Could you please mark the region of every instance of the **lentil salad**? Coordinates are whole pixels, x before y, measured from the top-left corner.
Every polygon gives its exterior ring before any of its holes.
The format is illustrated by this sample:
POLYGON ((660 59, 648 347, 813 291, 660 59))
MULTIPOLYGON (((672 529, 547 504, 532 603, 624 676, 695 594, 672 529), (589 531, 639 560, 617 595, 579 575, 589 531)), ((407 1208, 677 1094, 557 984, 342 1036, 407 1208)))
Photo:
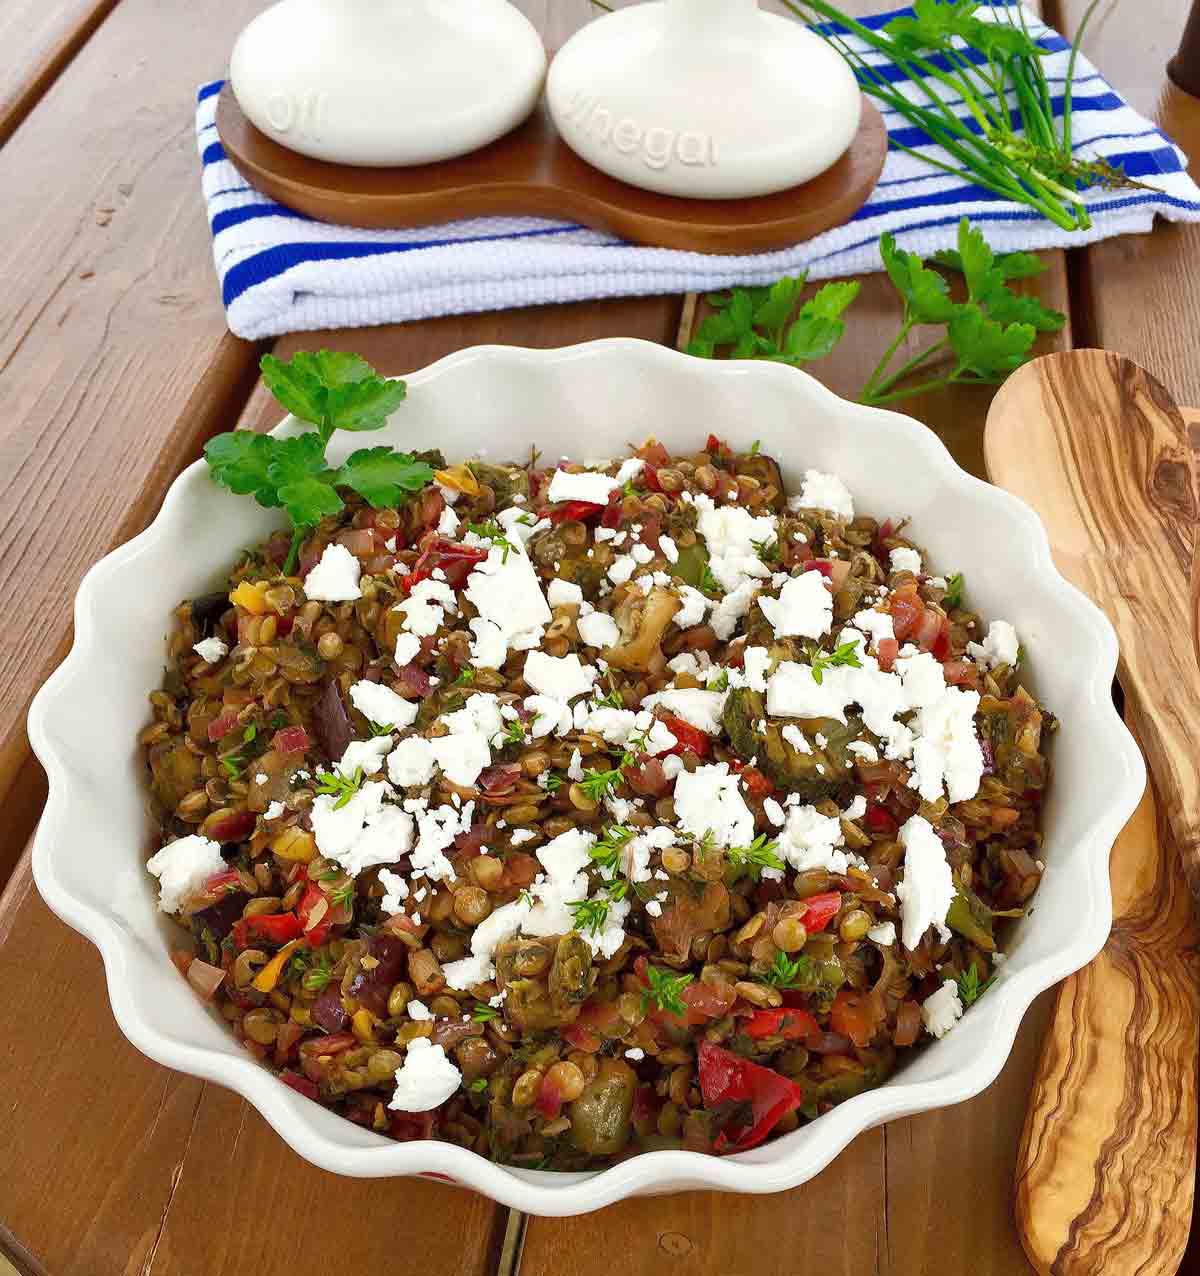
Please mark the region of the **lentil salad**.
POLYGON ((282 532, 241 558, 223 589, 180 605, 164 685, 151 696, 155 720, 142 734, 162 843, 148 864, 160 881, 160 903, 189 933, 176 963, 253 1054, 301 1093, 392 1139, 445 1138, 505 1163, 555 1169, 590 1169, 657 1146, 729 1154, 782 1134, 887 1077, 907 1050, 948 1031, 994 975, 1001 918, 1020 914, 1041 878, 1039 812, 1048 774, 1042 737, 1057 724, 1021 685, 1019 648, 1011 625, 983 623, 966 605, 962 580, 932 575, 905 526, 859 514, 840 479, 810 470, 790 497, 774 459, 710 438, 695 454, 672 457, 654 440, 609 465, 456 463, 426 454, 435 482, 382 508, 354 493, 298 541, 282 532))

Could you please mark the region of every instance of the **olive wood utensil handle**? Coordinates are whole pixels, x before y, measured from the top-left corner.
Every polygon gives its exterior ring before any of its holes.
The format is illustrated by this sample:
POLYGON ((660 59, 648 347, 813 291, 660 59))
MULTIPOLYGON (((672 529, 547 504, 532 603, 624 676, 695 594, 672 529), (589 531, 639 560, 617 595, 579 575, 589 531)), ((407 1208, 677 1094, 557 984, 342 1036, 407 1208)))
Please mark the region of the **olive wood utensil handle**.
POLYGON ((1198 930, 1174 826, 1188 827, 1186 810, 1165 821, 1189 753, 1162 769, 1161 755, 1176 748, 1200 679, 1190 638, 1182 631, 1193 615, 1189 589, 1195 505, 1184 422, 1161 387, 1130 361, 1098 351, 1081 351, 1040 361, 1014 375, 993 406, 985 446, 991 478, 1033 504, 1046 524, 1058 567, 1108 612, 1121 637, 1128 717, 1157 729, 1150 759, 1161 802, 1151 788, 1114 847, 1110 868, 1114 903, 1114 932, 1095 962, 1063 983, 1033 1086, 1016 1165, 1016 1218, 1024 1249, 1038 1272, 1060 1276, 1168 1276, 1176 1271, 1188 1241, 1196 1167, 1196 1062, 1200 1044, 1200 996, 1194 964, 1198 930), (1158 724, 1164 699, 1180 730, 1158 724))

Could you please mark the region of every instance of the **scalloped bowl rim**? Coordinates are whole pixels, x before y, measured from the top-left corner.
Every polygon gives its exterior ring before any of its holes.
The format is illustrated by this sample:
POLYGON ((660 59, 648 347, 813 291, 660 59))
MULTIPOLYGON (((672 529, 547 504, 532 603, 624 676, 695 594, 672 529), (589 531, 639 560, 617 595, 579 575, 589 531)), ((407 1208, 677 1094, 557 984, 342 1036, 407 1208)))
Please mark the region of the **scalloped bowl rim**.
POLYGON ((962 471, 936 435, 911 417, 846 402, 807 374, 777 364, 698 360, 657 344, 629 338, 613 338, 550 350, 480 345, 454 353, 405 378, 412 391, 483 363, 502 375, 509 366, 552 368, 595 359, 634 360, 648 371, 688 363, 690 376, 715 379, 771 380, 796 387, 802 377, 808 398, 828 407, 830 418, 872 419, 882 435, 891 432, 920 454, 935 479, 993 507, 1021 538, 1031 574, 1052 583, 1078 623, 1097 639, 1097 657, 1088 675, 1088 698, 1116 774, 1089 823, 1084 897, 1090 906, 1059 949, 999 982, 971 1014, 987 1020, 985 1046, 950 1076, 923 1082, 905 1082, 904 1073, 839 1105, 806 1129, 820 1131, 798 1147, 788 1145, 793 1135, 737 1157, 719 1158, 683 1151, 644 1152, 602 1172, 559 1174, 504 1167, 454 1145, 436 1142, 353 1144, 330 1137, 303 1110, 310 1105, 250 1058, 233 1058, 171 1038, 136 1009, 128 988, 138 957, 128 936, 113 917, 72 894, 55 872, 55 847, 67 845, 73 778, 56 745, 54 722, 68 685, 86 669, 99 640, 89 601, 124 572, 142 547, 165 536, 204 462, 198 460, 175 480, 147 529, 100 560, 84 575, 75 601, 75 638, 69 655, 37 694, 29 714, 30 743, 49 776, 49 796, 32 851, 35 882, 52 911, 98 946, 103 960, 113 1013, 123 1033, 143 1053, 165 1066, 227 1086, 251 1103, 296 1152, 327 1171, 363 1177, 421 1174, 448 1177, 511 1207, 553 1217, 587 1212, 637 1193, 697 1189, 763 1193, 792 1188, 821 1171, 855 1136, 885 1121, 960 1102, 989 1086, 1005 1063, 1024 1012, 1037 995, 1091 960, 1103 945, 1111 927, 1108 857, 1113 841, 1137 805, 1146 780, 1142 755, 1112 705, 1110 689, 1117 662, 1117 639, 1105 616, 1055 569, 1043 523, 1018 498, 962 471))

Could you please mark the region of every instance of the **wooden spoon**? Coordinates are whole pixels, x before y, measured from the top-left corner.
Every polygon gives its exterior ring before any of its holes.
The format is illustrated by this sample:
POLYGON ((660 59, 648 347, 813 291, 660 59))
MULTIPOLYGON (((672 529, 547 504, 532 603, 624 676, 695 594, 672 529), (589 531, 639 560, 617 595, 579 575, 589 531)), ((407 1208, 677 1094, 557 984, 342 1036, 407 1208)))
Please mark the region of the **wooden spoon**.
POLYGON ((1165 1276, 1176 1271, 1187 1244, 1195 1180, 1197 1122, 1196 1063, 1200 1040, 1200 992, 1190 963, 1199 936, 1185 880, 1200 886, 1200 790, 1191 744, 1200 727, 1200 675, 1193 650, 1190 593, 1196 503, 1185 424, 1163 388, 1133 362, 1108 352, 1084 350, 1040 359, 1015 373, 996 397, 988 419, 984 449, 991 478, 1035 507, 1046 524, 1058 568, 1104 610, 1118 631, 1127 716, 1145 747, 1161 806, 1150 791, 1113 849, 1114 930, 1097 961, 1063 983, 1033 1088, 1016 1166, 1016 1216, 1024 1247, 1037 1271, 1061 1276, 1165 1276))

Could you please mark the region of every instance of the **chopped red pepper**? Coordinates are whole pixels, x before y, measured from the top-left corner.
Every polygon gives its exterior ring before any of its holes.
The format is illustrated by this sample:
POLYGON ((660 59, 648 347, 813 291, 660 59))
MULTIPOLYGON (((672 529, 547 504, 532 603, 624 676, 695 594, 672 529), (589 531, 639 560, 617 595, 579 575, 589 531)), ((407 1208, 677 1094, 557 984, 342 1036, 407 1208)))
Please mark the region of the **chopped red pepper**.
POLYGON ((431 578, 434 571, 441 567, 451 588, 460 588, 475 565, 488 557, 488 550, 482 547, 465 545, 439 536, 427 535, 422 542, 421 551, 412 571, 401 579, 405 592, 410 592, 419 582, 431 578))
POLYGON ((312 949, 320 948, 328 939, 333 920, 331 901, 319 887, 310 882, 301 898, 296 911, 302 926, 306 941, 312 949), (315 922, 311 921, 314 911, 318 913, 315 922), (318 906, 323 903, 325 907, 320 910, 318 906))
POLYGON ((800 1086, 771 1069, 751 1062, 704 1039, 699 1045, 698 1054, 700 1084, 705 1107, 722 1115, 725 1124, 715 1139, 714 1151, 719 1154, 744 1151, 761 1144, 784 1115, 800 1106, 804 1095, 800 1086))
POLYGON ((663 719, 667 727, 676 738, 677 743, 666 751, 666 755, 681 755, 689 750, 699 758, 707 757, 710 749, 710 740, 706 733, 692 725, 682 718, 674 715, 667 715, 663 719))
POLYGON ((840 910, 842 897, 840 892, 826 892, 809 897, 805 900, 806 910, 801 920, 809 934, 817 933, 823 930, 840 910))
POLYGON ((567 501, 547 515, 555 525, 570 521, 587 522, 605 512, 606 506, 601 504, 583 501, 567 501))
POLYGON ((303 726, 289 725, 278 730, 272 740, 272 748, 280 754, 303 753, 309 748, 309 742, 307 732, 303 726))
POLYGON ((884 672, 891 672, 895 660, 899 653, 899 642, 894 638, 881 638, 877 645, 877 657, 880 669, 884 672))
POLYGON ((741 775, 747 791, 753 797, 764 798, 771 795, 775 790, 774 783, 758 768, 735 761, 730 764, 732 771, 741 775))
POLYGON ((869 804, 864 818, 864 822, 869 832, 875 835, 893 837, 897 832, 898 824, 895 818, 887 808, 877 803, 869 804))
POLYGON ((560 1086, 546 1073, 543 1077, 535 1102, 538 1112, 547 1120, 555 1120, 560 1115, 563 1104, 563 1096, 560 1086))
POLYGON ((868 1045, 875 1035, 880 1023, 880 1016, 873 1004, 869 993, 843 988, 837 994, 832 1005, 830 1024, 832 1031, 848 1038, 860 1048, 868 1045))
POLYGON ((271 915, 261 914, 239 920, 233 927, 234 942, 238 949, 244 949, 258 942, 281 945, 304 936, 303 924, 293 911, 271 915))
POLYGON ((778 1009, 764 1009, 754 1011, 745 1024, 745 1030, 749 1036, 756 1039, 771 1036, 779 1036, 791 1040, 802 1039, 819 1030, 819 1026, 813 1015, 802 1009, 785 1007, 778 1009))
POLYGON ((210 894, 214 894, 225 891, 234 892, 243 890, 237 870, 227 870, 211 875, 204 883, 204 892, 210 894))
POLYGON ((620 524, 622 516, 622 503, 618 494, 613 494, 617 496, 605 508, 599 525, 610 530, 615 530, 620 524))
POLYGON ((295 1072, 285 1071, 280 1074, 280 1080, 294 1090, 311 1100, 319 1101, 319 1087, 315 1082, 295 1072))

